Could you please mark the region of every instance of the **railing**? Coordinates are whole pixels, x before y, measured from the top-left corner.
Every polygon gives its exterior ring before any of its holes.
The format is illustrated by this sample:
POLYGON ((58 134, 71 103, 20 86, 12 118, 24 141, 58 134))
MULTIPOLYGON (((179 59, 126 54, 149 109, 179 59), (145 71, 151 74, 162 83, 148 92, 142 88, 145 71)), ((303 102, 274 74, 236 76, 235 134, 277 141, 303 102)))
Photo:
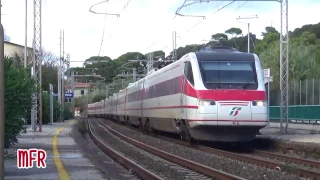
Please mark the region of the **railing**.
MULTIPOLYGON (((288 107, 289 112, 288 117, 288 118, 291 122, 295 122, 300 123, 298 122, 307 123, 320 123, 320 105, 293 105, 288 107)), ((270 106, 269 116, 270 118, 270 122, 279 122, 280 120, 280 107, 278 106, 270 106)))

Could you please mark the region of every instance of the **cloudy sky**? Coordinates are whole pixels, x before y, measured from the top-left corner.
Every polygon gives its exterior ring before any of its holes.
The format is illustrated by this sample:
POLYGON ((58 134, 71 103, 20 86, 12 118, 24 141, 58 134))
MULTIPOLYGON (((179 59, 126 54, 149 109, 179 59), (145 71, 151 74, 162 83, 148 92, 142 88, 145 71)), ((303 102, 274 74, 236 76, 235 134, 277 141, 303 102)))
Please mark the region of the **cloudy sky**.
MULTIPOLYGON (((236 18, 258 15, 259 18, 247 20, 242 20, 242 22, 250 22, 250 31, 260 36, 265 27, 271 25, 279 31, 280 23, 280 3, 276 2, 265 2, 239 1, 230 4, 231 1, 215 1, 198 3, 181 9, 180 13, 184 15, 191 15, 204 16, 207 18, 184 16, 175 16, 175 12, 184 2, 184 0, 112 0, 94 7, 93 6, 92 11, 120 14, 120 17, 94 14, 89 12, 91 6, 103 0, 43 0, 42 28, 43 45, 45 49, 53 52, 59 56, 59 41, 60 29, 64 29, 65 39, 65 52, 70 54, 71 61, 83 61, 91 56, 97 56, 100 50, 100 56, 108 56, 113 59, 127 52, 132 52, 137 51, 144 53, 156 50, 163 50, 168 54, 172 49, 172 32, 177 31, 177 46, 184 46, 188 44, 203 43, 203 40, 208 40, 212 34, 222 32, 231 27, 237 27, 242 29, 244 34, 247 34, 247 24, 238 22, 236 18)), ((11 42, 24 45, 25 30, 25 0, 2 0, 2 23, 5 29, 7 35, 11 38, 11 42)), ((289 0, 289 31, 306 24, 314 24, 320 22, 320 0, 289 0)), ((28 46, 31 46, 33 35, 33 0, 28 0, 28 46)), ((83 63, 72 63, 72 66, 81 66, 83 63)))

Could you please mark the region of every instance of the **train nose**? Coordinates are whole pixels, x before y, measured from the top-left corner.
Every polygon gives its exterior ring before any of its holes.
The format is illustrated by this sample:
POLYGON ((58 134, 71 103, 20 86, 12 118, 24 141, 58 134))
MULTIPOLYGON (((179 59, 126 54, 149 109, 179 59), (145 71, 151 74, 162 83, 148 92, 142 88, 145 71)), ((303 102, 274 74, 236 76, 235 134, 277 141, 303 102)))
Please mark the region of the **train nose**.
POLYGON ((247 101, 222 101, 224 102, 219 102, 218 107, 218 125, 240 125, 241 122, 251 122, 252 118, 251 111, 251 106, 248 104, 251 102, 247 101))

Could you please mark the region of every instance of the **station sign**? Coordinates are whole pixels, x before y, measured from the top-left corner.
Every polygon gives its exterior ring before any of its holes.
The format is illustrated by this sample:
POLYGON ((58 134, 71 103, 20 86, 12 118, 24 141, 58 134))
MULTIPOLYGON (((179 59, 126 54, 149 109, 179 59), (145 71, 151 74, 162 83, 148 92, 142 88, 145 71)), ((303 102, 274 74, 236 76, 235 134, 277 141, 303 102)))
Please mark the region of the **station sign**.
POLYGON ((265 84, 269 82, 273 82, 273 76, 271 76, 271 72, 269 67, 268 69, 263 69, 263 73, 264 83, 265 84))
MULTIPOLYGON (((73 93, 65 93, 65 98, 73 98, 73 93)), ((58 95, 58 93, 52 93, 52 95, 57 97, 58 95)))
POLYGON ((73 93, 65 93, 65 98, 73 98, 73 93))

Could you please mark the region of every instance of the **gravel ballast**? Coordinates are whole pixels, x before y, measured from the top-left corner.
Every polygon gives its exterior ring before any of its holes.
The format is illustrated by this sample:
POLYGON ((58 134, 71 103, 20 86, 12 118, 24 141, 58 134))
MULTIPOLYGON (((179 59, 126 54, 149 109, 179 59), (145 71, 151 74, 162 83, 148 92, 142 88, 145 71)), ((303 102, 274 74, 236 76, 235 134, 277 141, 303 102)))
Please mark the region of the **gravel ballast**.
MULTIPOLYGON (((287 162, 283 160, 280 159, 267 157, 263 156, 248 154, 242 154, 247 156, 249 157, 253 157, 258 159, 267 160, 281 164, 293 167, 298 167, 304 169, 306 169, 312 171, 318 171, 318 168, 316 167, 311 167, 307 165, 303 164, 295 163, 291 162, 287 162)), ((294 157, 293 155, 292 157, 294 157)))
POLYGON ((304 152, 295 151, 293 150, 289 150, 285 152, 282 151, 284 150, 271 150, 270 152, 276 153, 282 155, 294 157, 298 158, 311 160, 314 161, 319 161, 319 158, 315 157, 314 156, 316 155, 312 154, 311 155, 304 152))
POLYGON ((159 139, 155 137, 149 136, 126 127, 119 125, 107 120, 101 120, 113 129, 124 135, 141 142, 164 151, 198 163, 229 173, 248 179, 257 180, 265 180, 269 179, 286 180, 288 179, 293 180, 304 179, 295 175, 286 173, 271 169, 260 167, 256 165, 246 163, 236 160, 209 153, 194 149, 183 146, 159 139))
POLYGON ((189 170, 160 158, 138 148, 120 139, 104 129, 102 125, 95 120, 90 120, 92 129, 96 136, 105 143, 112 148, 117 151, 146 169, 164 179, 181 180, 187 180, 185 179, 193 180, 210 179, 206 177, 193 171, 189 170))
POLYGON ((79 128, 78 124, 82 122, 86 122, 83 120, 79 120, 77 124, 72 128, 71 133, 72 136, 77 144, 79 149, 83 152, 86 157, 90 159, 93 164, 103 173, 107 180, 108 179, 112 179, 131 180, 140 180, 134 174, 115 162, 111 158, 101 151, 101 149, 95 145, 93 141, 89 136, 90 135, 86 134, 82 136, 80 133, 78 128, 79 128))
POLYGON ((259 137, 254 140, 254 144, 255 144, 257 149, 259 149, 266 150, 271 152, 280 154, 299 158, 312 160, 317 161, 319 161, 320 155, 320 145, 316 143, 305 143, 286 140, 282 140, 267 138, 259 138, 259 137))

